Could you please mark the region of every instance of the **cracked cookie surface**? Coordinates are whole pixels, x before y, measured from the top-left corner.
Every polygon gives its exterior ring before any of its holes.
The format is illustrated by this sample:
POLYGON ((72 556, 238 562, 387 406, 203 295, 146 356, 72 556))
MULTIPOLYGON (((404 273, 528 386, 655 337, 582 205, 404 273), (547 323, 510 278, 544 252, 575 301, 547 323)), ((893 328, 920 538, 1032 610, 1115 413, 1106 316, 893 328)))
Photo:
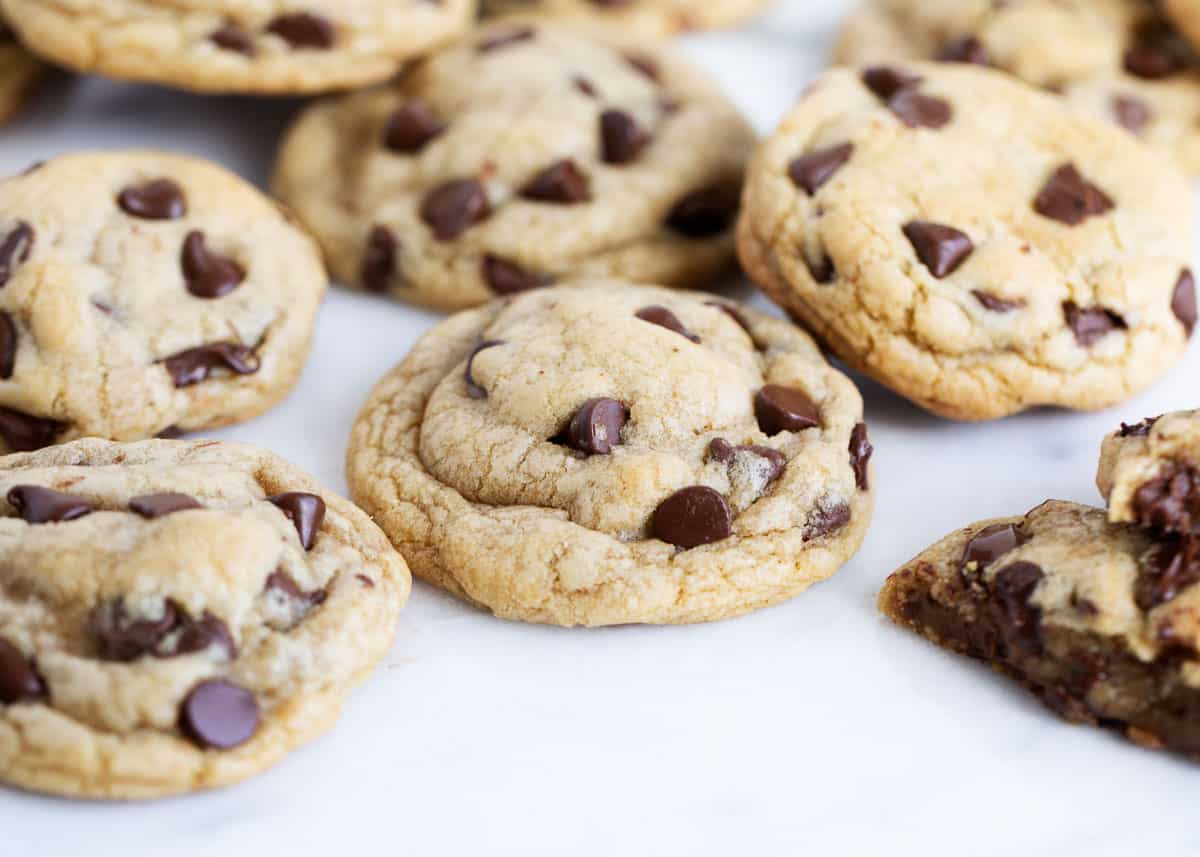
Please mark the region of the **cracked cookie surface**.
POLYGON ((1125 424, 1104 438, 1097 475, 1097 485, 1108 504, 1110 521, 1120 523, 1133 523, 1159 533, 1167 533, 1193 537, 1200 533, 1200 411, 1181 411, 1150 418, 1131 425, 1125 424))
POLYGON ((1068 721, 1114 727, 1141 745, 1200 753, 1200 589, 1196 558, 1184 555, 1177 541, 1156 539, 1136 528, 1108 522, 1103 510, 1061 501, 1048 501, 1022 517, 979 522, 945 537, 889 577, 879 597, 879 609, 900 625, 912 629, 944 648, 992 663, 1033 691, 1048 707, 1068 721))
POLYGON ((87 438, 51 449, 0 457, 0 781, 32 790, 102 798, 142 798, 225 785, 256 774, 332 726, 348 693, 387 652, 411 584, 406 565, 376 526, 355 506, 318 485, 300 470, 264 450, 213 441, 145 441, 125 445, 87 438))
POLYGON ((319 239, 335 276, 346 284, 425 305, 453 309, 477 305, 493 297, 547 285, 575 272, 678 285, 703 285, 727 268, 733 259, 733 225, 744 166, 754 139, 751 130, 716 87, 661 47, 545 24, 505 22, 491 25, 418 66, 394 84, 316 103, 292 127, 280 152, 273 186, 319 239))
POLYGON ((490 17, 517 15, 581 22, 645 36, 665 36, 680 32, 731 26, 752 15, 767 5, 767 0, 642 0, 480 0, 483 15, 490 17))
POLYGON ((990 419, 1042 404, 1094 410, 1120 401, 1154 381, 1182 355, 1195 322, 1194 280, 1186 267, 1191 248, 1191 201, 1185 176, 1120 130, 1068 110, 1059 100, 994 71, 957 64, 914 63, 829 71, 817 81, 751 160, 738 230, 739 254, 752 279, 847 362, 934 413, 960 419, 990 419))
POLYGON ((318 251, 311 239, 255 188, 215 165, 187 157, 137 150, 62 156, 0 182, 0 438, 8 449, 28 450, 86 435, 133 441, 168 429, 191 430, 220 426, 255 416, 281 400, 294 384, 307 355, 314 317, 327 282, 318 251))
POLYGON ((362 86, 389 78, 405 63, 457 37, 473 24, 475 0, 261 0, 252 4, 235 0, 0 0, 13 28, 30 49, 56 63, 83 72, 202 91, 276 94, 316 92, 362 86))
POLYGON ((694 622, 732 616, 784 600, 834 573, 859 548, 870 518, 869 446, 859 393, 846 377, 827 364, 811 338, 790 324, 709 296, 601 279, 527 293, 457 314, 434 328, 376 388, 354 424, 346 470, 353 498, 376 520, 409 561, 414 573, 503 617, 565 625, 694 622))

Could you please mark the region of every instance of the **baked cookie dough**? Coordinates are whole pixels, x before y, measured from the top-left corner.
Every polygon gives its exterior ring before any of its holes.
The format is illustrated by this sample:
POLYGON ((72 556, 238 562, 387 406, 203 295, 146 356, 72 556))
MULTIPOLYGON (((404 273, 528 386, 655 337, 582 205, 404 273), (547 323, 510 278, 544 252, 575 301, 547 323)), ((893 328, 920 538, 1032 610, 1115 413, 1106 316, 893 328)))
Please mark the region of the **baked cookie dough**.
POLYGON ((1196 0, 1161 0, 1160 4, 1165 16, 1180 33, 1187 38, 1193 46, 1200 45, 1200 2, 1196 0))
POLYGON ((1109 523, 1103 510, 1060 501, 1050 501, 1019 517, 980 522, 960 530, 932 546, 889 577, 879 597, 879 609, 900 625, 911 629, 943 647, 991 663, 1032 690, 1053 711, 1071 722, 1107 726, 1142 745, 1200 754, 1200 585, 1200 567, 1179 541, 1155 539, 1136 528, 1109 523))
POLYGON ((1189 171, 1200 172, 1200 69, 1193 54, 1150 3, 1131 0, 1024 0, 1014 3, 996 3, 991 0, 869 0, 850 16, 834 52, 835 61, 852 65, 932 59, 990 65, 1062 95, 1073 107, 1121 126, 1149 144, 1176 156, 1189 171))
POLYGON ((578 22, 646 36, 666 36, 681 32, 732 26, 756 13, 768 4, 768 0, 481 0, 482 13, 488 17, 515 15, 550 18, 578 22))
POLYGON ((34 57, 19 44, 0 20, 0 123, 6 122, 18 113, 30 99, 45 76, 46 68, 44 64, 34 57))
POLYGON ((387 79, 405 63, 457 37, 473 24, 476 0, 265 0, 249 3, 232 0, 0 0, 10 24, 30 50, 56 63, 83 72, 201 91, 276 94, 317 92, 361 86, 387 79))
POLYGON ((294 385, 308 351, 315 313, 327 282, 316 245, 278 207, 250 185, 221 168, 193 158, 142 150, 60 156, 0 183, 0 446, 25 451, 87 435, 123 440, 146 438, 169 428, 188 430, 216 427, 253 417, 278 403, 294 385))
POLYGON ((1108 503, 1110 520, 1119 523, 1133 523, 1159 533, 1172 533, 1187 536, 1200 535, 1200 411, 1182 411, 1146 419, 1134 424, 1125 424, 1104 439, 1097 476, 1098 487, 1108 503))
POLYGON ((745 270, 772 297, 847 362, 934 413, 962 420, 993 419, 1040 404, 1095 410, 1121 401, 1157 379, 1181 356, 1196 320, 1193 278, 1186 266, 1191 251, 1192 203, 1187 180, 1174 166, 1115 127, 1070 111, 1058 100, 997 72, 963 64, 914 63, 830 71, 821 77, 751 161, 738 229, 739 251, 745 270))
POLYGON ((87 439, 45 450, 0 459, 0 781, 35 791, 101 798, 145 798, 226 785, 257 774, 332 726, 349 691, 369 674, 390 647, 411 580, 404 562, 363 512, 272 453, 241 445, 207 441, 146 441, 129 444, 87 439))
POLYGON ((733 225, 744 166, 753 143, 752 132, 727 99, 700 74, 659 47, 545 24, 504 22, 488 26, 388 86, 319 102, 304 113, 288 134, 279 156, 274 188, 320 240, 333 273, 344 283, 428 306, 455 309, 554 282, 567 274, 589 274, 683 286, 703 285, 723 271, 733 259, 733 225))
POLYGON ((832 574, 854 554, 865 535, 871 512, 870 447, 857 388, 825 361, 812 339, 790 324, 714 297, 595 279, 493 302, 453 316, 433 329, 375 389, 354 425, 346 470, 353 498, 379 523, 419 576, 504 618, 564 625, 697 622, 737 615, 787 599, 832 574))

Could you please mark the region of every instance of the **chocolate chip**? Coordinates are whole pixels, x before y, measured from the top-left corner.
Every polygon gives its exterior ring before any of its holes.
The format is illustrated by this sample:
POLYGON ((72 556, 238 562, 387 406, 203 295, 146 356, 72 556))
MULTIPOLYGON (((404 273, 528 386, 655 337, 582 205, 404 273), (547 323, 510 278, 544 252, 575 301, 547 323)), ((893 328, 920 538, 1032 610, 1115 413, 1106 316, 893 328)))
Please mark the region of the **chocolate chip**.
POLYGON ((472 372, 473 362, 478 353, 485 349, 504 344, 502 340, 487 340, 476 345, 469 355, 464 372, 464 377, 468 396, 473 399, 483 399, 487 397, 487 391, 475 381, 472 372))
POLYGON ((175 386, 179 388, 197 384, 207 379, 215 369, 223 368, 240 375, 253 374, 259 370, 260 362, 253 349, 239 344, 229 343, 215 343, 186 350, 165 359, 163 363, 175 386))
POLYGON ((917 256, 934 277, 939 279, 944 278, 958 269, 974 250, 974 246, 971 240, 964 232, 949 226, 927 221, 911 221, 903 226, 903 232, 916 252, 917 256))
POLYGON ((167 220, 178 219, 186 214, 186 203, 182 188, 175 182, 169 179, 162 178, 122 189, 117 198, 118 206, 129 215, 143 219, 158 220, 167 220))
POLYGON ((736 447, 724 439, 719 437, 712 439, 707 449, 707 457, 720 463, 725 464, 731 463, 735 457, 736 447))
POLYGON ((937 56, 937 60, 945 62, 953 62, 973 64, 983 66, 989 66, 991 62, 989 54, 981 41, 976 36, 966 36, 950 42, 944 46, 937 56))
MULTIPOLYGON (((1173 313, 1184 327, 1188 337, 1192 335, 1197 318, 1197 309, 1194 279, 1191 271, 1185 268, 1180 273, 1172 295, 1171 308, 1173 313)), ((5 375, 1 377, 9 377, 5 375)))
POLYGON ((517 293, 550 285, 554 279, 546 275, 529 272, 512 262, 491 254, 485 254, 482 264, 482 273, 485 281, 494 292, 504 295, 517 293))
POLYGON ((602 159, 608 164, 623 164, 632 161, 649 142, 650 138, 632 115, 620 110, 607 109, 600 116, 599 123, 602 159))
POLYGON ((934 129, 939 129, 947 124, 953 116, 953 111, 949 102, 941 98, 924 94, 914 89, 902 89, 886 101, 887 107, 905 125, 910 128, 924 127, 934 129))
POLYGON ((161 439, 176 439, 184 437, 186 433, 184 430, 175 425, 171 425, 158 432, 154 437, 161 439))
POLYGON ((801 257, 809 274, 816 283, 823 285, 833 282, 837 276, 837 271, 832 259, 828 255, 822 254, 819 261, 815 263, 805 254, 801 257))
POLYGON ((868 439, 868 431, 865 423, 858 422, 852 430, 849 445, 850 463, 855 476, 856 485, 861 490, 867 490, 869 486, 868 477, 868 465, 874 450, 868 439))
POLYGON ((678 200, 669 212, 666 223, 670 229, 686 237, 695 239, 712 237, 727 231, 738 211, 738 199, 735 192, 722 188, 705 188, 691 193, 678 200))
POLYGON ((13 409, 0 406, 0 435, 13 451, 30 451, 43 448, 54 443, 56 438, 67 426, 63 423, 55 420, 29 415, 13 409))
POLYGON ((599 397, 586 400, 572 418, 568 426, 565 437, 570 446, 585 453, 605 455, 609 454, 613 447, 622 443, 620 433, 628 418, 628 410, 616 399, 599 397))
POLYGON ((1134 584, 1134 601, 1143 610, 1150 610, 1159 605, 1172 600, 1186 589, 1200 582, 1200 540, 1192 536, 1181 538, 1165 538, 1160 540, 1156 549, 1142 560, 1138 576, 1134 584))
POLYGON ((205 651, 218 646, 226 658, 231 660, 237 657, 237 645, 225 622, 206 611, 199 620, 187 620, 179 630, 173 639, 168 638, 156 651, 158 657, 170 657, 205 651))
POLYGON ((1003 615, 1007 627, 1006 638, 1008 642, 1026 650, 1037 649, 1040 644, 1040 609, 1028 603, 1038 585, 1045 575, 1041 567, 1031 562, 1017 561, 998 570, 991 581, 990 590, 1003 615))
POLYGON ((496 33, 477 43, 476 48, 477 52, 482 53, 489 52, 518 43, 531 40, 535 37, 535 30, 529 26, 519 28, 510 28, 496 33))
POLYGON ((1065 302, 1063 306, 1064 316, 1075 337, 1078 344, 1083 347, 1089 347, 1115 329, 1126 329, 1126 324, 1121 316, 1102 307, 1081 308, 1073 302, 1065 302))
POLYGON ((1002 523, 986 526, 970 539, 965 546, 961 561, 961 569, 966 570, 970 567, 977 571, 981 571, 997 559, 1018 547, 1024 541, 1016 527, 1010 523, 1002 523))
POLYGON ((204 508, 193 496, 177 492, 163 492, 137 496, 131 499, 128 504, 129 509, 140 516, 150 519, 158 518, 179 511, 204 508))
POLYGON ((0 311, 0 379, 8 379, 12 377, 14 371, 18 336, 15 323, 7 312, 0 311))
POLYGON ((294 48, 323 49, 331 49, 335 42, 335 27, 328 19, 311 13, 300 12, 280 15, 270 21, 266 28, 266 32, 279 36, 294 48))
POLYGON ((1119 437, 1144 436, 1148 434, 1159 418, 1160 417, 1149 417, 1144 419, 1137 423, 1133 424, 1127 424, 1122 422, 1117 433, 1119 437))
POLYGON ((457 238, 471 226, 485 219, 490 213, 490 205, 483 185, 475 179, 457 179, 440 184, 427 193, 421 204, 420 216, 432 230, 437 240, 445 241, 457 238))
POLYGON ((771 436, 784 431, 798 431, 814 427, 820 427, 821 423, 819 409, 804 392, 796 388, 773 384, 767 384, 755 396, 754 405, 757 421, 760 428, 766 435, 771 436))
POLYGON ((577 75, 573 79, 573 84, 578 91, 588 97, 595 98, 598 96, 598 91, 594 85, 586 78, 577 75))
POLYGON ((365 588, 372 589, 375 587, 374 581, 368 576, 361 574, 356 574, 355 577, 365 588))
POLYGON ((638 310, 634 315, 639 319, 675 332, 696 343, 701 342, 700 338, 687 329, 673 312, 665 307, 658 305, 651 305, 638 310))
POLYGON ((231 749, 248 741, 257 730, 259 719, 259 706, 253 695, 242 687, 223 679, 209 679, 195 686, 181 704, 180 727, 197 745, 207 749, 231 749))
POLYGON ((301 492, 286 492, 266 498, 277 507, 292 521, 298 534, 301 544, 306 551, 311 549, 325 518, 326 507, 323 499, 314 494, 301 492))
POLYGON ((520 191, 520 196, 530 200, 561 204, 574 204, 588 201, 591 197, 589 177, 570 159, 562 159, 545 168, 532 177, 520 191))
POLYGON ((1184 70, 1189 64, 1189 48, 1164 22, 1153 20, 1151 24, 1142 28, 1124 54, 1123 63, 1125 70, 1137 77, 1155 80, 1167 77, 1184 70))
POLYGON ((392 230, 384 226, 376 225, 371 230, 368 236, 360 272, 360 279, 364 288, 370 291, 378 293, 386 292, 391 281, 397 270, 396 258, 399 242, 392 230))
POLYGON ((922 82, 923 78, 893 67, 877 66, 866 69, 863 73, 861 78, 865 86, 878 97, 886 101, 898 92, 905 89, 916 87, 922 82))
POLYGON ((986 309, 993 312, 1005 313, 1025 306, 1025 301, 1021 299, 1005 299, 981 290, 972 290, 971 294, 986 309))
POLYGON ((289 599, 304 602, 310 606, 316 606, 322 604, 327 599, 327 592, 323 589, 307 591, 302 590, 292 576, 283 570, 276 570, 266 580, 265 589, 277 592, 289 599))
POLYGON ((188 291, 196 297, 207 299, 219 298, 234 290, 245 278, 245 270, 231 258, 214 253, 207 247, 205 233, 194 229, 185 236, 181 256, 181 265, 188 291))
POLYGON ((160 618, 132 620, 127 613, 121 600, 98 606, 92 613, 89 622, 90 629, 98 644, 101 657, 107 660, 129 662, 153 652, 165 636, 172 631, 180 620, 179 613, 171 602, 164 602, 160 618))
POLYGON ((848 504, 840 502, 828 507, 816 507, 809 516, 803 531, 803 539, 807 541, 822 537, 841 529, 851 520, 851 510, 848 504))
POLYGON ((212 42, 222 49, 237 53, 247 57, 253 57, 256 51, 253 36, 236 25, 227 23, 212 33, 209 37, 212 42))
POLYGON ((11 705, 23 701, 39 699, 45 695, 46 690, 43 682, 32 664, 12 642, 0 636, 0 704, 11 705))
POLYGON ((631 52, 623 53, 624 59, 634 70, 654 83, 660 83, 660 75, 657 63, 647 56, 631 52))
POLYGON ((727 538, 732 532, 732 513, 723 496, 711 487, 697 485, 681 489, 662 502, 654 512, 651 526, 654 537, 685 550, 727 538))
POLYGON ((1140 134, 1153 117, 1153 112, 1149 105, 1141 99, 1131 96, 1119 95, 1112 98, 1112 108, 1113 114, 1118 124, 1135 134, 1140 134))
POLYGON ((789 164, 788 173, 793 183, 811 196, 832 177, 851 158, 854 148, 853 144, 847 142, 815 150, 793 159, 789 164))
POLYGON ((1140 485, 1133 495, 1132 506, 1136 521, 1143 527, 1189 534, 1200 525, 1200 472, 1186 465, 1176 465, 1169 471, 1140 485))
POLYGON ((1090 217, 1103 214, 1114 208, 1114 203, 1100 188, 1084 179, 1073 163, 1067 163, 1056 168, 1038 194, 1034 202, 1034 211, 1046 217, 1074 227, 1090 217))
POLYGON ((34 524, 65 522, 77 519, 87 515, 94 511, 95 507, 90 501, 71 495, 36 485, 18 485, 10 489, 7 494, 7 500, 27 523, 34 524))
POLYGON ((392 113, 386 123, 384 131, 384 146, 390 150, 401 153, 410 154, 420 151, 426 144, 444 130, 444 126, 433 111, 425 102, 418 100, 411 100, 404 103, 392 113))
POLYGON ((34 229, 27 222, 21 221, 0 242, 0 287, 6 285, 18 265, 27 261, 31 253, 35 237, 34 229))

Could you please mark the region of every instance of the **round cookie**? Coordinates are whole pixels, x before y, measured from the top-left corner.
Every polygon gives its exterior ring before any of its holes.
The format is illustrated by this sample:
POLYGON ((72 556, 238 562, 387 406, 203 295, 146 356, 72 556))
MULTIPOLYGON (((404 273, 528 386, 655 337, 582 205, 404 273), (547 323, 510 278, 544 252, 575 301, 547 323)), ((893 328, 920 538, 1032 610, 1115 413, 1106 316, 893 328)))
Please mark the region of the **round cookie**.
POLYGON ((934 413, 967 421, 996 418, 1041 404, 1093 410, 1119 402, 1158 378, 1181 356, 1196 320, 1193 278, 1186 267, 1191 248, 1191 200, 1187 181, 1174 167, 1118 129, 1070 110, 1059 100, 996 72, 963 64, 927 64, 831 70, 817 82, 754 157, 749 172, 738 231, 742 265, 769 295, 849 363, 934 413))
POLYGON ((733 260, 733 222, 745 162, 753 143, 752 132, 730 103, 711 83, 660 47, 580 33, 560 26, 508 23, 493 24, 419 66, 393 85, 319 102, 304 113, 287 136, 279 156, 274 188, 320 240, 333 273, 343 282, 424 305, 452 309, 477 305, 493 297, 547 284, 569 273, 595 274, 674 285, 702 285, 721 273, 733 260))
POLYGON ((389 649, 411 583, 405 563, 362 511, 268 451, 213 441, 146 441, 129 444, 87 439, 45 450, 0 458, 0 781, 27 789, 66 795, 109 798, 145 798, 226 785, 257 774, 332 726, 349 691, 368 675, 389 649))
POLYGON ((228 0, 0 0, 11 25, 32 51, 56 63, 82 72, 209 92, 236 92, 270 94, 307 93, 362 86, 389 78, 405 63, 434 49, 466 31, 473 23, 475 0, 277 0, 249 3, 228 0))
POLYGON ((828 364, 809 336, 785 322, 709 296, 595 279, 492 302, 454 316, 432 329, 376 387, 354 425, 346 471, 353 497, 384 529, 418 575, 505 618, 564 625, 697 622, 737 615, 787 599, 834 573, 861 545, 871 514, 868 440, 859 393, 851 382, 828 364))
POLYGON ((46 74, 46 67, 21 46, 7 29, 0 22, 0 123, 6 122, 19 112, 31 97, 46 74))
POLYGON ((150 437, 168 428, 194 430, 233 423, 261 413, 280 401, 295 383, 307 353, 316 310, 327 283, 316 245, 272 202, 247 183, 216 166, 193 158, 138 150, 62 156, 0 183, 0 439, 8 449, 28 450, 86 435, 128 440, 150 437))
POLYGON ((751 16, 768 4, 767 0, 641 0, 480 0, 484 17, 523 15, 581 22, 611 28, 616 31, 647 36, 665 36, 686 31, 729 27, 751 16))

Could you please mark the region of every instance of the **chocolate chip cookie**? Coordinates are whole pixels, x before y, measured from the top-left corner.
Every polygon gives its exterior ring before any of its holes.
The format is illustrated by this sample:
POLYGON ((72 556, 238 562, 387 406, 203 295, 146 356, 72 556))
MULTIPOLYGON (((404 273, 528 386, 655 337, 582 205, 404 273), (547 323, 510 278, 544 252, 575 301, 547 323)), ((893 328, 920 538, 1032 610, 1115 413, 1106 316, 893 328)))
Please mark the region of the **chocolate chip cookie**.
POLYGON ((31 97, 44 77, 46 70, 45 65, 34 57, 19 44, 8 29, 0 22, 0 123, 6 122, 19 112, 31 97))
POLYGON ((0 182, 0 440, 8 450, 29 450, 87 435, 127 440, 149 437, 169 428, 188 430, 225 425, 257 415, 281 400, 295 383, 306 356, 315 314, 327 282, 317 248, 304 232, 257 190, 219 167, 192 158, 147 151, 64 155, 0 182))
POLYGON ((390 647, 411 580, 403 561, 363 512, 269 452, 235 444, 155 440, 126 444, 87 439, 50 449, 0 458, 0 781, 32 790, 91 797, 144 798, 225 785, 256 774, 332 726, 349 691, 368 675, 390 647))
POLYGON ((680 32, 731 26, 754 14, 767 4, 766 0, 655 0, 481 0, 482 13, 488 17, 517 15, 573 21, 646 36, 665 36, 680 32))
POLYGON ((1151 3, 1128 0, 1024 0, 1018 3, 996 3, 991 0, 868 0, 849 18, 834 53, 836 61, 851 64, 902 62, 917 59, 931 59, 991 66, 1009 72, 1032 84, 1061 94, 1073 107, 1124 127, 1147 143, 1176 156, 1189 171, 1200 172, 1200 72, 1193 54, 1151 3))
POLYGON ((997 72, 962 64, 917 63, 830 71, 819 79, 752 160, 738 230, 742 264, 771 297, 823 339, 841 358, 932 412, 957 419, 988 420, 1041 404, 1092 410, 1114 404, 1150 384, 1181 357, 1195 322, 1194 283, 1186 264, 1191 250, 1191 200, 1186 179, 1176 168, 1117 128, 1071 111, 1059 100, 997 72))
POLYGON ((280 153, 274 187, 320 240, 336 277, 352 286, 439 308, 461 308, 558 281, 570 274, 599 274, 669 285, 701 285, 715 277, 733 260, 733 227, 744 165, 753 141, 751 130, 716 87, 662 48, 543 24, 505 22, 488 26, 385 87, 319 102, 304 113, 290 132, 280 153))
POLYGON ((1200 535, 1200 411, 1182 411, 1146 419, 1134 424, 1125 424, 1104 439, 1097 476, 1098 487, 1108 503, 1110 520, 1119 523, 1133 523, 1156 532, 1190 536, 1200 535))
POLYGON ((565 625, 698 622, 736 615, 784 600, 834 573, 860 546, 871 514, 870 446, 858 392, 846 377, 826 363, 812 339, 788 323, 710 296, 603 280, 590 280, 495 301, 452 317, 433 329, 373 391, 353 430, 346 468, 353 497, 384 529, 418 575, 505 618, 565 625))
POLYGON ((11 25, 30 49, 53 62, 83 72, 202 91, 276 94, 317 92, 360 86, 387 79, 405 63, 464 33, 472 24, 476 0, 273 0, 257 3, 234 3, 227 0, 0 0, 11 25))
POLYGON ((1200 562, 1182 550, 1180 541, 1160 540, 1136 528, 1109 522, 1103 510, 1060 501, 1049 501, 1021 517, 981 522, 956 532, 934 545, 889 577, 879 597, 879 608, 894 621, 953 651, 986 661, 1025 684, 1052 710, 1069 721, 1115 728, 1139 744, 1200 754, 1200 652, 1200 562))

